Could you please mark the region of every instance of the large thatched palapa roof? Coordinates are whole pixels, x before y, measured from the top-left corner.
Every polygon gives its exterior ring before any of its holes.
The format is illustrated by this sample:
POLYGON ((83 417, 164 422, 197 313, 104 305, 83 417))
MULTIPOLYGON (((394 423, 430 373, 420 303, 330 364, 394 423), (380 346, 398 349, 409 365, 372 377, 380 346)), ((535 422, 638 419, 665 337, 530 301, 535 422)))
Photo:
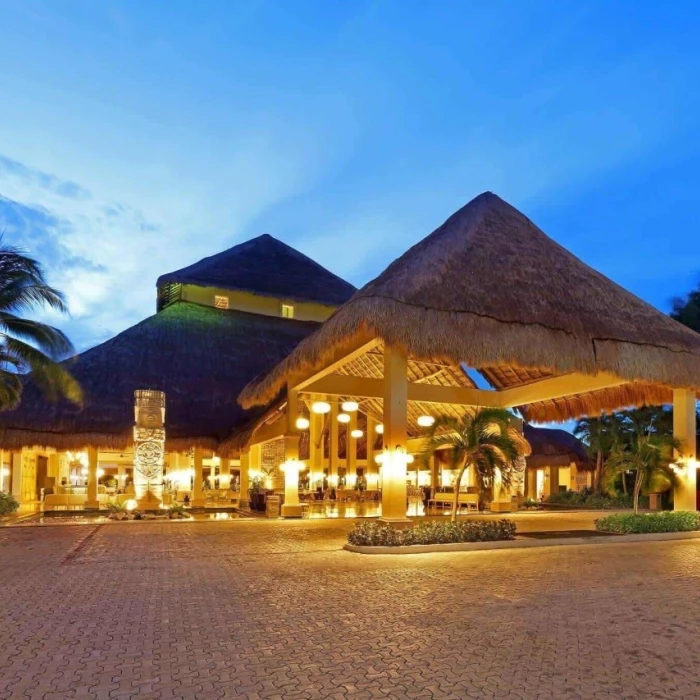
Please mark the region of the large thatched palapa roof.
POLYGON ((476 367, 496 390, 520 386, 551 376, 576 372, 592 375, 605 371, 630 382, 619 386, 520 407, 526 419, 560 420, 632 405, 669 403, 672 387, 700 387, 700 336, 620 287, 553 241, 520 212, 492 193, 483 193, 450 217, 443 225, 403 255, 357 293, 268 376, 248 386, 239 397, 244 407, 265 403, 278 394, 292 374, 320 370, 335 357, 375 338, 405 348, 412 359, 476 367))
POLYGON ((199 286, 250 292, 303 302, 308 301, 337 306, 348 300, 356 290, 354 286, 337 276, 295 249, 267 234, 263 234, 215 255, 205 258, 194 264, 176 271, 162 275, 157 282, 158 288, 169 283, 190 284, 199 286))
POLYGON ((579 470, 590 471, 596 466, 590 458, 585 444, 574 435, 564 430, 552 428, 535 427, 526 423, 523 427, 524 435, 531 447, 531 453, 526 459, 527 467, 531 468, 550 467, 567 467, 573 462, 579 470))
POLYGON ((20 406, 12 411, 0 413, 0 443, 4 449, 17 449, 29 445, 48 446, 60 449, 80 449, 91 444, 103 449, 123 450, 133 444, 134 390, 146 388, 165 391, 166 397, 166 448, 186 450, 195 445, 213 449, 238 426, 254 417, 256 412, 243 412, 235 399, 245 383, 269 370, 316 328, 319 324, 234 311, 226 311, 184 302, 178 302, 113 338, 79 355, 71 361, 70 369, 83 388, 86 403, 81 410, 66 402, 49 404, 32 384, 26 387, 20 406))

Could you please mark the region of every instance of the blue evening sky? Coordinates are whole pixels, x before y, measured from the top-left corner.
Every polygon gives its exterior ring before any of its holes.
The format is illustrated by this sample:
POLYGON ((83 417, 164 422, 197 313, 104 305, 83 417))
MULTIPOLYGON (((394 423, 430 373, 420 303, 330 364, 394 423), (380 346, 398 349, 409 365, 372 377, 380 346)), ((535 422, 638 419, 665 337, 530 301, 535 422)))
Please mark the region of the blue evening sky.
POLYGON ((360 286, 479 192, 492 189, 524 212, 551 236, 592 265, 663 310, 700 280, 699 194, 700 14, 698 2, 595 1, 341 0, 0 0, 0 225, 8 241, 22 245, 45 262, 51 281, 68 293, 72 318, 57 320, 81 349, 104 339, 155 311, 155 277, 265 231, 280 238, 360 286))

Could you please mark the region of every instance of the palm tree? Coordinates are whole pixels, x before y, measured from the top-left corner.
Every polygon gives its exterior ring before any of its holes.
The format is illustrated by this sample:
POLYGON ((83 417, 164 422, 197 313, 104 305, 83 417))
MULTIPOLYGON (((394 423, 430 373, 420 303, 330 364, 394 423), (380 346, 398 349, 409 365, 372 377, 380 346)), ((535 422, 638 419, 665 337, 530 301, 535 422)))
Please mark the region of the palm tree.
POLYGON ((474 467, 476 479, 481 492, 493 485, 499 475, 503 486, 508 487, 512 482, 515 472, 519 470, 519 460, 530 452, 529 445, 523 436, 512 424, 512 415, 505 410, 494 408, 477 409, 474 414, 461 417, 442 416, 437 418, 431 429, 424 454, 429 456, 439 449, 446 449, 449 453, 451 468, 459 471, 454 487, 454 499, 452 513, 452 521, 456 520, 460 487, 465 470, 470 466, 474 467))
POLYGON ((77 382, 59 362, 73 351, 71 343, 61 331, 49 325, 21 317, 25 313, 41 306, 46 306, 62 312, 67 311, 63 295, 46 283, 41 265, 15 248, 4 244, 0 236, 0 410, 6 410, 17 405, 20 399, 23 387, 23 376, 30 373, 32 380, 51 401, 63 396, 78 404, 82 401, 81 391, 77 382))
POLYGON ((584 418, 579 420, 574 429, 574 435, 582 440, 588 445, 589 451, 596 459, 596 468, 594 474, 593 487, 595 491, 600 492, 604 481, 605 460, 615 441, 615 429, 613 417, 604 414, 597 418, 584 418))
POLYGON ((629 471, 635 472, 633 496, 634 512, 638 513, 639 497, 642 490, 651 491, 654 484, 663 481, 674 487, 678 480, 673 464, 673 452, 680 449, 682 443, 671 435, 632 423, 628 426, 629 432, 626 440, 616 442, 606 463, 612 478, 629 471))

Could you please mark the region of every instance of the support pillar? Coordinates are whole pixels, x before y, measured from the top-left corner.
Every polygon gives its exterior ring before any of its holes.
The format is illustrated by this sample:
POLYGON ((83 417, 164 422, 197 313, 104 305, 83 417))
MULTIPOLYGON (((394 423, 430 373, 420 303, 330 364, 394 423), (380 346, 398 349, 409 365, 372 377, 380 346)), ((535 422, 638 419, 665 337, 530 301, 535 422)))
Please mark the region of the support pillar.
POLYGON ((559 492, 559 467, 549 467, 549 495, 553 495, 559 492))
POLYGON ((249 504, 249 493, 248 495, 249 483, 250 457, 250 450, 246 450, 240 453, 240 475, 239 508, 247 508, 249 504))
POLYGON ((22 457, 21 452, 11 452, 11 468, 12 472, 11 483, 11 493, 20 504, 23 502, 22 493, 22 457))
POLYGON ((324 455, 324 446, 323 435, 325 418, 323 414, 310 413, 310 429, 309 438, 310 442, 309 463, 311 488, 315 489, 315 482, 319 481, 323 482, 324 455))
POLYGON ((87 447, 86 452, 88 459, 88 471, 87 498, 85 502, 85 508, 99 508, 99 503, 97 494, 98 480, 97 474, 98 464, 98 452, 96 447, 87 447))
POLYGON ((528 498, 537 499, 537 469, 531 468, 527 469, 526 476, 526 489, 525 496, 528 498))
POLYGON ((298 392, 288 387, 287 419, 286 433, 284 437, 284 464, 280 466, 284 472, 285 499, 281 509, 281 515, 285 518, 300 518, 302 514, 302 508, 299 498, 299 472, 303 465, 299 460, 299 447, 300 437, 296 423, 298 416, 298 392))
POLYGON ((222 458, 220 462, 219 485, 222 490, 229 490, 231 482, 231 476, 230 461, 227 457, 226 459, 222 458))
POLYGON ((674 510, 685 511, 697 511, 696 480, 697 463, 696 458, 696 401, 694 392, 686 389, 673 389, 673 425, 674 437, 682 443, 681 452, 677 454, 678 472, 678 483, 674 490, 674 510))
POLYGON ((334 398, 330 400, 331 408, 329 419, 329 482, 331 487, 337 488, 338 484, 339 458, 339 430, 340 424, 337 419, 338 415, 338 400, 334 398))
POLYGON ((384 352, 383 406, 384 444, 384 460, 382 464, 382 522, 397 524, 404 524, 412 522, 406 517, 407 509, 406 463, 403 458, 407 444, 407 355, 404 350, 386 344, 384 352))
POLYGON ((205 503, 205 500, 203 488, 203 467, 204 451, 199 447, 195 447, 193 451, 194 480, 193 489, 193 496, 191 505, 194 507, 204 507, 205 503))
POLYGON ((125 469, 125 465, 120 462, 117 467, 117 476, 118 490, 123 491, 125 487, 126 475, 125 469))
POLYGON ((357 438, 352 437, 352 432, 358 428, 358 412, 355 411, 350 414, 350 421, 347 425, 347 438, 346 442, 347 446, 347 483, 350 488, 355 488, 357 483, 357 438))

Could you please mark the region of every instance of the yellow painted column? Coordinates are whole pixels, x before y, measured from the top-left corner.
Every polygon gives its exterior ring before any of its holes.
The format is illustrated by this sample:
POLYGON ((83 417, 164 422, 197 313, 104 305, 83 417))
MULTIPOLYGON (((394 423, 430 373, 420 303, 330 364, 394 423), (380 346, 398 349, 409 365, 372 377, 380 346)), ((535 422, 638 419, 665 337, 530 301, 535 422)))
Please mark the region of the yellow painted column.
POLYGON ((694 392, 686 389, 673 389, 673 423, 674 437, 682 442, 679 464, 679 482, 674 491, 674 510, 687 511, 697 511, 696 496, 696 404, 694 392))
POLYGON ((229 489, 231 482, 231 475, 230 460, 227 458, 221 458, 220 464, 219 483, 221 489, 225 490, 229 489))
POLYGON ((384 352, 384 388, 383 392, 384 458, 382 465, 382 521, 397 524, 411 523, 406 516, 407 508, 406 464, 402 457, 407 447, 407 353, 403 350, 386 344, 384 352))
POLYGON ((202 507, 205 505, 205 501, 203 489, 203 467, 204 451, 199 447, 195 447, 193 454, 194 477, 193 494, 191 505, 194 507, 202 507))
POLYGON ((323 414, 318 414, 311 412, 310 416, 309 441, 310 439, 309 458, 309 465, 311 476, 311 488, 314 489, 316 481, 323 481, 324 455, 324 449, 323 434, 325 418, 323 414))
POLYGON ((353 488, 356 486, 357 474, 357 438, 352 437, 352 432, 357 429, 358 423, 358 411, 350 412, 350 421, 347 425, 347 438, 346 442, 347 460, 347 475, 346 480, 348 487, 353 488))
POLYGON ((88 473, 87 496, 85 503, 85 508, 99 508, 99 503, 97 495, 98 477, 97 478, 98 460, 98 450, 94 447, 88 447, 86 451, 88 459, 88 473))
POLYGON ((527 489, 525 495, 526 497, 536 499, 537 497, 537 470, 532 468, 527 469, 526 476, 526 483, 527 489))
POLYGON ((249 485, 250 455, 249 450, 241 451, 240 458, 240 481, 239 504, 239 508, 248 508, 249 495, 248 493, 249 485))
POLYGON ((285 518, 302 517, 302 507, 299 500, 299 472, 302 465, 299 459, 299 449, 300 435, 296 423, 298 416, 298 392, 288 387, 287 419, 286 432, 284 438, 284 451, 285 463, 280 467, 284 470, 285 499, 281 509, 281 515, 285 518))
POLYGON ((338 487, 339 456, 339 430, 340 424, 337 419, 338 415, 338 403, 336 399, 331 399, 331 410, 329 416, 329 482, 332 487, 338 487))

